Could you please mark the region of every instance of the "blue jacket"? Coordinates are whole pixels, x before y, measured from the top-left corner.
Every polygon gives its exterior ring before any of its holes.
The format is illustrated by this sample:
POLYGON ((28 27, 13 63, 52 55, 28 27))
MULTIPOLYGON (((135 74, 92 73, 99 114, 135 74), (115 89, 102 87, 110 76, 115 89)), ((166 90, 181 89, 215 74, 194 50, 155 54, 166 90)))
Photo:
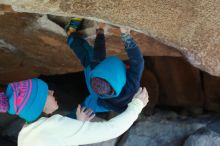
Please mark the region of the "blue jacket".
POLYGON ((123 112, 127 108, 127 104, 132 100, 133 96, 137 91, 140 86, 140 82, 142 74, 144 67, 144 60, 139 48, 138 47, 135 42, 131 37, 131 36, 127 34, 123 34, 122 39, 124 43, 126 52, 127 52, 129 59, 129 65, 130 67, 126 70, 124 63, 118 58, 113 56, 107 58, 100 63, 92 69, 90 65, 87 66, 84 71, 87 85, 90 95, 86 99, 84 103, 85 106, 92 109, 95 112, 105 112, 110 111, 123 112), (104 79, 109 82, 115 91, 115 95, 108 95, 102 96, 98 95, 92 90, 91 85, 90 79, 94 77, 99 77, 104 79))

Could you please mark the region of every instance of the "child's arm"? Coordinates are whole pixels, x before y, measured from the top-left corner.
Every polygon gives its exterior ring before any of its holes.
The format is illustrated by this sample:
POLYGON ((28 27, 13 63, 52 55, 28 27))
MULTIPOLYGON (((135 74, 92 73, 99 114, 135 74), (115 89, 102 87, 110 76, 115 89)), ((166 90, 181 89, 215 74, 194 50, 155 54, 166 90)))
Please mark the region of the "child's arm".
POLYGON ((68 45, 74 52, 79 59, 81 63, 84 67, 87 67, 91 63, 93 55, 93 47, 89 45, 89 43, 76 32, 74 32, 70 34, 67 39, 67 43, 68 45))
POLYGON ((140 82, 142 74, 144 67, 144 61, 142 53, 141 53, 139 48, 136 43, 133 39, 129 33, 129 30, 124 28, 121 28, 121 33, 122 31, 121 37, 125 47, 125 52, 126 50, 129 59, 129 63, 130 67, 127 72, 127 82, 130 82, 126 85, 129 85, 129 88, 132 89, 139 87, 140 82))
POLYGON ((106 47, 105 40, 104 31, 105 23, 99 23, 97 28, 96 31, 96 37, 94 45, 94 50, 93 63, 93 67, 94 67, 106 58, 106 47))
POLYGON ((67 33, 67 43, 68 45, 74 52, 79 59, 81 63, 84 67, 86 67, 91 64, 93 53, 93 49, 85 39, 80 35, 79 35, 78 31, 77 31, 81 24, 82 20, 83 19, 79 18, 72 17, 69 22, 65 27, 65 29, 67 33))

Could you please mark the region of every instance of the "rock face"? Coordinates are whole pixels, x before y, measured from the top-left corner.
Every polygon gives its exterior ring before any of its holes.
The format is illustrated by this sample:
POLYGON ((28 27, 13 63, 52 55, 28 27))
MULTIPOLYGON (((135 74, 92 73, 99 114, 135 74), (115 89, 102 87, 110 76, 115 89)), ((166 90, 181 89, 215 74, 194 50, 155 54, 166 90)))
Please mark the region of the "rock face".
POLYGON ((0 8, 0 15, 2 15, 8 12, 13 12, 12 8, 10 7, 12 6, 6 5, 2 5, 1 3, 0 8))
MULTIPOLYGON (((200 70, 197 69, 192 66, 182 58, 178 57, 151 57, 151 59, 149 59, 149 62, 152 62, 152 69, 157 77, 160 89, 159 92, 159 103, 163 105, 177 106, 184 107, 190 107, 203 106, 204 100, 204 98, 202 94, 202 90, 200 74, 200 70)), ((146 62, 148 61, 147 59, 146 62)))
MULTIPOLYGON (((202 116, 204 117, 195 118, 181 119, 176 113, 172 112, 166 112, 162 111, 164 112, 157 112, 154 115, 141 120, 129 130, 127 139, 124 142, 123 146, 157 146, 182 146, 187 137, 188 137, 199 129, 205 127, 208 123, 214 119, 214 117, 210 117, 202 116)), ((207 138, 210 137, 211 138, 209 142, 210 146, 213 144, 217 144, 219 141, 219 135, 217 139, 214 139, 217 137, 212 134, 204 134, 204 136, 208 140, 207 138)), ((194 143, 196 143, 200 144, 199 146, 207 146, 205 140, 202 140, 200 143, 200 138, 198 139, 196 138, 200 137, 195 135, 193 139, 194 143)), ((196 146, 198 145, 187 145, 186 143, 186 146, 196 146)), ((203 137, 201 134, 201 139, 203 137)), ((214 145, 212 146, 216 146, 218 145, 214 145)))
POLYGON ((77 0, 73 1, 69 0, 46 0, 42 1, 34 0, 21 0, 17 1, 5 0, 1 0, 0 2, 3 3, 12 5, 15 11, 29 12, 68 16, 78 16, 103 21, 114 24, 127 26, 140 31, 164 43, 174 47, 181 51, 191 64, 213 75, 220 76, 220 48, 219 50, 220 42, 220 0, 198 1, 179 0, 175 1, 165 1, 142 0, 138 1, 128 0, 121 1, 109 0, 95 0, 83 1, 77 0))
POLYGON ((216 78, 206 73, 204 73, 203 78, 204 82, 203 80, 203 85, 204 93, 206 98, 205 103, 205 108, 210 111, 215 111, 220 112, 220 97, 219 99, 220 95, 220 77, 216 78))
MULTIPOLYGON (((27 14, 12 13, 8 13, 0 16, 0 29, 1 27, 0 36, 0 49, 1 55, 0 60, 1 64, 0 69, 0 81, 4 82, 20 80, 37 76, 40 74, 56 74, 77 71, 81 70, 81 67, 78 61, 74 56, 72 52, 65 43, 65 38, 58 34, 47 31, 44 31, 41 24, 39 24, 40 17, 35 15, 27 14)), ((54 27, 51 24, 50 27, 54 27)), ((62 32, 64 30, 61 28, 62 32)))
POLYGON ((188 137, 184 144, 184 146, 219 146, 220 142, 220 136, 219 134, 209 130, 205 128, 203 128, 196 131, 196 132, 188 137))
MULTIPOLYGON (((66 38, 65 34, 64 29, 55 23, 49 20, 46 16, 42 16, 34 14, 22 13, 7 12, 9 8, 6 6, 4 15, 0 15, 0 51, 1 55, 0 60, 1 63, 0 68, 0 78, 1 82, 7 82, 21 80, 29 78, 35 77, 41 74, 47 75, 60 74, 81 71, 82 67, 73 52, 66 43, 66 38)), ((165 55, 168 56, 181 56, 179 52, 172 48, 157 42, 154 40, 142 34, 134 33, 133 34, 144 54, 154 56, 156 55, 161 56, 165 55)), ((123 60, 127 57, 125 52, 124 47, 120 38, 120 32, 118 28, 112 28, 107 25, 105 29, 106 29, 106 39, 107 51, 108 55, 119 55, 123 60)), ((95 24, 85 24, 86 29, 83 29, 83 33, 87 36, 90 43, 93 44, 95 37, 95 31, 96 23, 92 22, 95 24)))
POLYGON ((141 81, 141 85, 142 87, 146 87, 149 95, 149 101, 145 109, 144 110, 145 115, 151 115, 155 106, 159 103, 159 96, 160 90, 158 80, 155 75, 150 69, 146 68, 145 67, 141 81))

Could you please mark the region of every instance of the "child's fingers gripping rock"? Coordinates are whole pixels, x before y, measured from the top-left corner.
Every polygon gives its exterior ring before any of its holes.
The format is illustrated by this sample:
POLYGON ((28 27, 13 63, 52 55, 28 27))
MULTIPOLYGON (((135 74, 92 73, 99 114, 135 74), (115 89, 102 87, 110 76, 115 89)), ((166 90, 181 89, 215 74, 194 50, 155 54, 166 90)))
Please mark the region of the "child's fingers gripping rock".
POLYGON ((122 33, 126 33, 130 34, 130 29, 125 27, 120 27, 121 34, 122 33))

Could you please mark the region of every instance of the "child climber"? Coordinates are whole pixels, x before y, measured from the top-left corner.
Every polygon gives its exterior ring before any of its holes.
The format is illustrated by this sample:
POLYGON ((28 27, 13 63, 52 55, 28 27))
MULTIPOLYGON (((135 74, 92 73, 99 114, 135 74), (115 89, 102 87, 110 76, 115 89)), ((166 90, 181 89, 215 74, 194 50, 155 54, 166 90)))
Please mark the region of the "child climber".
POLYGON ((127 104, 131 101, 133 96, 140 86, 140 82, 142 74, 144 67, 144 62, 143 57, 140 50, 135 42, 131 37, 129 29, 120 28, 121 32, 121 37, 125 47, 125 51, 126 51, 129 58, 130 67, 126 70, 124 63, 116 56, 106 57, 106 52, 104 30, 101 28, 97 29, 97 33, 94 45, 94 47, 91 47, 86 40, 81 37, 77 30, 78 30, 81 22, 81 18, 71 18, 71 20, 66 27, 66 31, 68 36, 67 41, 69 46, 75 53, 80 60, 85 69, 84 70, 85 78, 88 89, 90 94, 83 103, 87 108, 91 108, 95 112, 104 112, 111 111, 122 112, 127 108, 127 104))
POLYGON ((39 118, 42 112, 50 114, 57 110, 58 106, 56 101, 53 95, 53 91, 49 91, 46 83, 38 79, 33 79, 9 84, 6 93, 1 93, 0 100, 3 101, 4 105, 1 105, 1 111, 5 111, 8 109, 10 113, 18 115, 30 123, 24 125, 24 126, 19 133, 18 140, 18 146, 61 146, 80 145, 100 142, 108 140, 116 137, 120 135, 126 131, 133 123, 137 118, 139 114, 143 108, 148 102, 148 94, 145 88, 140 88, 133 98, 132 102, 129 103, 128 108, 124 112, 110 120, 105 122, 89 122, 94 116, 91 110, 87 110, 78 106, 76 114, 77 116, 77 120, 62 116, 57 114, 52 116, 48 118, 44 117, 39 118))

